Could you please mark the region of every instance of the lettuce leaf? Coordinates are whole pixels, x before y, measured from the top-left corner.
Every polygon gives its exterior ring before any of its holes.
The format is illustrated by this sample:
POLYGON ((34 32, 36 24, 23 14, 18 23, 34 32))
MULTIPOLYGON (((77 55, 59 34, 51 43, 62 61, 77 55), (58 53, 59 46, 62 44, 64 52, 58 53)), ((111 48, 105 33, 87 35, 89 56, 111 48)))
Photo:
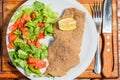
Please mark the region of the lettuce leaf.
POLYGON ((47 58, 48 54, 47 46, 42 44, 42 46, 40 48, 41 52, 40 50, 40 58, 41 60, 47 58))
POLYGON ((18 57, 17 52, 13 51, 11 51, 9 52, 11 57, 12 57, 13 61, 14 59, 18 59, 18 57))
POLYGON ((18 10, 14 15, 13 20, 12 18, 12 22, 15 22, 19 19, 17 18, 21 18, 23 13, 21 10, 18 10))
POLYGON ((53 27, 52 23, 51 25, 50 23, 44 30, 44 35, 47 36, 52 36, 54 32, 53 27))
POLYGON ((36 0, 33 4, 34 10, 39 12, 44 9, 45 6, 44 3, 37 1, 36 0))
POLYGON ((40 70, 36 70, 32 67, 28 65, 29 66, 25 66, 25 69, 26 73, 28 76, 32 73, 34 73, 34 76, 38 76, 41 77, 43 75, 40 70))
POLYGON ((33 12, 33 8, 27 7, 26 7, 22 10, 23 12, 24 13, 29 15, 33 12))
POLYGON ((26 52, 31 51, 30 47, 26 44, 19 42, 15 42, 14 44, 17 49, 20 49, 26 52))
POLYGON ((44 19, 44 22, 49 23, 54 23, 57 17, 58 17, 58 13, 53 11, 49 5, 47 7, 46 5, 43 11, 43 16, 47 17, 44 19))
POLYGON ((29 28, 34 27, 36 27, 36 23, 33 22, 33 21, 29 21, 24 25, 29 28))
POLYGON ((44 44, 42 44, 40 48, 38 48, 32 44, 30 45, 31 49, 31 52, 32 50, 31 55, 29 52, 30 57, 33 57, 41 60, 47 58, 48 54, 47 46, 44 44))
POLYGON ((23 43, 26 44, 28 42, 20 36, 19 36, 15 39, 14 43, 17 42, 23 43))
POLYGON ((21 30, 18 29, 14 31, 14 34, 17 34, 21 36, 22 33, 21 30))
POLYGON ((42 11, 40 12, 35 11, 36 17, 34 20, 34 21, 41 22, 42 22, 43 18, 42 11))
POLYGON ((18 51, 18 57, 22 59, 27 59, 28 57, 27 53, 24 51, 20 49, 18 51))

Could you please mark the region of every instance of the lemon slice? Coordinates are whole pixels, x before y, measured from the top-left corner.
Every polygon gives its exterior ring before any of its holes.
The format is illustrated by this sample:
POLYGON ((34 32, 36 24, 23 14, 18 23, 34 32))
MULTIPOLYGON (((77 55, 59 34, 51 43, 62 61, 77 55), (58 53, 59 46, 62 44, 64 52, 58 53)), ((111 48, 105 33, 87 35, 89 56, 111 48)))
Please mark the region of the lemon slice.
POLYGON ((72 30, 76 28, 76 21, 72 18, 63 18, 65 19, 60 19, 62 20, 58 21, 59 27, 59 29, 64 30, 72 30))

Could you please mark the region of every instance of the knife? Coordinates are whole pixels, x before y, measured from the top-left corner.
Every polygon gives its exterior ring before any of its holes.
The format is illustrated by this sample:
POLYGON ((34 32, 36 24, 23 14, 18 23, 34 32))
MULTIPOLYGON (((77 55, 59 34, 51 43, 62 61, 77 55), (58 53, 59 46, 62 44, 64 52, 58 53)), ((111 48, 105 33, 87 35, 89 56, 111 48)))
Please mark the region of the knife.
POLYGON ((104 44, 103 42, 104 47, 103 50, 103 57, 102 55, 103 59, 103 64, 102 73, 105 77, 109 78, 107 77, 110 77, 112 71, 113 65, 113 56, 112 51, 113 53, 112 46, 112 0, 106 0, 104 1, 103 12, 103 26, 102 30, 103 34, 103 40, 104 44))

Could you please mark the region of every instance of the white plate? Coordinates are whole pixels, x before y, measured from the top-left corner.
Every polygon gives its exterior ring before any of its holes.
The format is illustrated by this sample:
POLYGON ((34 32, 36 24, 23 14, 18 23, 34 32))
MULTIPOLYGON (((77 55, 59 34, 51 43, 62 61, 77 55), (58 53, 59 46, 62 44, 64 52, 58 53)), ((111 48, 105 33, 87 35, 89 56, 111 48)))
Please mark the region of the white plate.
MULTIPOLYGON (((61 77, 55 77, 55 80, 71 80, 75 78, 84 72, 86 69, 90 64, 95 54, 95 52, 97 44, 97 33, 96 28, 91 16, 86 9, 87 8, 85 8, 79 3, 75 0, 63 0, 65 1, 57 0, 37 0, 40 1, 46 4, 51 4, 51 6, 54 11, 59 13, 59 16, 61 16, 63 12, 66 8, 74 7, 86 13, 86 18, 85 29, 83 37, 82 45, 81 49, 82 47, 80 54, 80 64, 76 67, 71 69, 65 76, 61 77)), ((44 77, 36 78, 32 76, 27 76, 24 71, 24 70, 18 67, 16 68, 23 74, 29 78, 33 80, 52 80, 50 79, 54 80, 51 78, 44 77)), ((29 5, 33 4, 34 0, 29 0, 27 1, 23 4, 20 6, 29 5)), ((10 22, 7 29, 7 34, 8 34, 10 30, 9 30, 11 23, 12 25, 11 20, 10 22)), ((6 35, 6 43, 8 46, 9 41, 8 43, 8 35, 6 35)), ((9 53, 9 48, 8 51, 9 53)))

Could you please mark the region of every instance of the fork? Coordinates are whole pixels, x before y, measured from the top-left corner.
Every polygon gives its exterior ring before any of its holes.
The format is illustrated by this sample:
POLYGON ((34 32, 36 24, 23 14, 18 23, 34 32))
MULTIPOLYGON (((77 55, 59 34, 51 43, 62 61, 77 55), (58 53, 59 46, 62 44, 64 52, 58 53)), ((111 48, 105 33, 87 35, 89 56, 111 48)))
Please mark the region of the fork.
POLYGON ((97 32, 97 39, 98 37, 97 41, 98 40, 97 44, 97 48, 95 54, 95 58, 94 71, 96 74, 100 74, 101 72, 101 63, 100 52, 99 43, 100 45, 99 41, 100 33, 100 29, 102 21, 102 7, 101 2, 97 2, 100 0, 97 1, 95 0, 93 4, 91 5, 90 6, 92 12, 92 16, 96 26, 97 32))

